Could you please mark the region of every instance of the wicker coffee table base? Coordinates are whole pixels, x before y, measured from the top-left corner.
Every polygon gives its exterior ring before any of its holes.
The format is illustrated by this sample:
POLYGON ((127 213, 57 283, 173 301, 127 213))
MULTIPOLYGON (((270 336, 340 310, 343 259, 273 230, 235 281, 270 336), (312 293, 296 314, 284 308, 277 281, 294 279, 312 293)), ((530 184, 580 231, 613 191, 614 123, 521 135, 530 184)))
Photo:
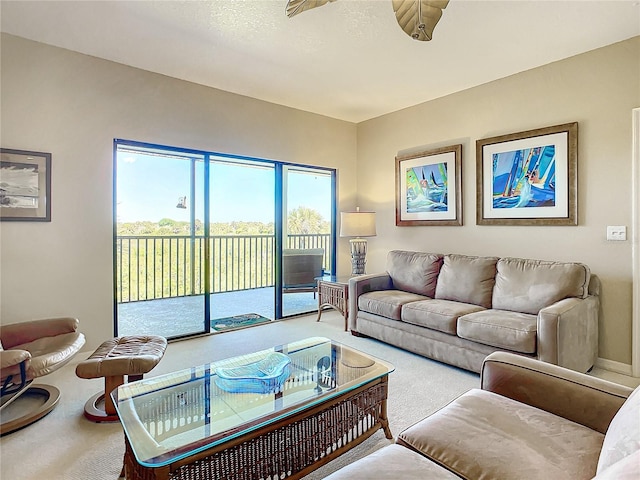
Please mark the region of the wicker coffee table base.
POLYGON ((137 462, 127 439, 124 461, 125 478, 129 480, 169 480, 240 479, 244 480, 267 479, 300 478, 332 460, 364 441, 379 429, 383 429, 387 438, 391 439, 387 416, 388 376, 384 376, 355 390, 327 401, 263 428, 164 467, 152 468, 144 467, 137 462))

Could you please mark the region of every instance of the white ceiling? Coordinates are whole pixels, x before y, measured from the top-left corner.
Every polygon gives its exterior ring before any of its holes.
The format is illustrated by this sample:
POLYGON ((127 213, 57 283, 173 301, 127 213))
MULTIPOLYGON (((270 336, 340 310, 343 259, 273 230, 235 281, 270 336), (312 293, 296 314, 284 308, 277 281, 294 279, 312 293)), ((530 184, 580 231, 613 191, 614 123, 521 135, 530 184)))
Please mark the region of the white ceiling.
POLYGON ((11 34, 220 89, 348 121, 359 122, 606 45, 640 35, 640 1, 584 1, 521 1, 451 0, 435 30, 432 42, 417 42, 406 35, 396 23, 391 0, 340 0, 289 18, 285 15, 286 0, 148 1, 0 1, 1 30, 11 34))

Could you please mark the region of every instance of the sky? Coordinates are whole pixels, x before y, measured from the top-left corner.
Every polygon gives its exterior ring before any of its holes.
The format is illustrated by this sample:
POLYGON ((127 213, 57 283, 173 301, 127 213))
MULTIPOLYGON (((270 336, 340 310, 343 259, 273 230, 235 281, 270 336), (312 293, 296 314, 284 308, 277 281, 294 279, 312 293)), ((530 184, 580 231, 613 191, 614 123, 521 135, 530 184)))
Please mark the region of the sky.
MULTIPOLYGON (((117 163, 117 222, 157 221, 163 218, 169 218, 180 221, 189 221, 192 207, 190 197, 190 160, 127 152, 118 152, 117 163), (180 197, 187 196, 187 209, 177 208, 180 197)), ((274 170, 270 168, 251 167, 215 162, 211 166, 211 222, 252 221, 267 223, 274 221, 274 170)), ((296 172, 290 172, 288 180, 288 211, 304 205, 319 212, 327 221, 331 221, 331 176, 296 172)), ((203 188, 204 164, 196 161, 196 218, 203 221, 203 188)))

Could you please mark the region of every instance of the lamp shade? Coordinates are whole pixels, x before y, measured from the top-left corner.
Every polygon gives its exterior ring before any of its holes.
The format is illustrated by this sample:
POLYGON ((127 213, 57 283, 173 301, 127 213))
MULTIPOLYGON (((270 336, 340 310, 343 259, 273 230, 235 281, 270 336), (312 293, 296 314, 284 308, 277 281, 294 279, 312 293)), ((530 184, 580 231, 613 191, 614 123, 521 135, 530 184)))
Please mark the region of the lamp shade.
POLYGON ((340 233, 340 237, 368 237, 376 235, 375 212, 361 212, 341 212, 340 233))

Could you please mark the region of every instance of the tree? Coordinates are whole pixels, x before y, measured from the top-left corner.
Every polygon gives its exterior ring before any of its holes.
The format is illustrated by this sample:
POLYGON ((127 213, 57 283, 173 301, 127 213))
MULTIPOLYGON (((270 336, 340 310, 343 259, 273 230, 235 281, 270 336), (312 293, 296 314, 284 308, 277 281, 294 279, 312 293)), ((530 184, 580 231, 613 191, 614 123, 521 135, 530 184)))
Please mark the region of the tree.
POLYGON ((305 234, 328 233, 330 232, 329 222, 325 221, 321 214, 315 210, 304 206, 299 207, 290 211, 288 215, 288 232, 292 234, 305 234))
MULTIPOLYGON (((164 218, 156 222, 144 221, 117 223, 117 236, 189 236, 191 232, 190 221, 179 221, 168 218, 164 218)), ((301 206, 289 212, 288 217, 288 234, 330 234, 330 222, 326 221, 318 211, 308 207, 301 206)), ((246 236, 257 235, 274 235, 274 223, 234 221, 230 222, 210 223, 210 234, 214 236, 227 236, 242 235, 246 236)), ((197 219, 195 223, 195 232, 198 237, 204 234, 204 225, 202 221, 197 219)))

